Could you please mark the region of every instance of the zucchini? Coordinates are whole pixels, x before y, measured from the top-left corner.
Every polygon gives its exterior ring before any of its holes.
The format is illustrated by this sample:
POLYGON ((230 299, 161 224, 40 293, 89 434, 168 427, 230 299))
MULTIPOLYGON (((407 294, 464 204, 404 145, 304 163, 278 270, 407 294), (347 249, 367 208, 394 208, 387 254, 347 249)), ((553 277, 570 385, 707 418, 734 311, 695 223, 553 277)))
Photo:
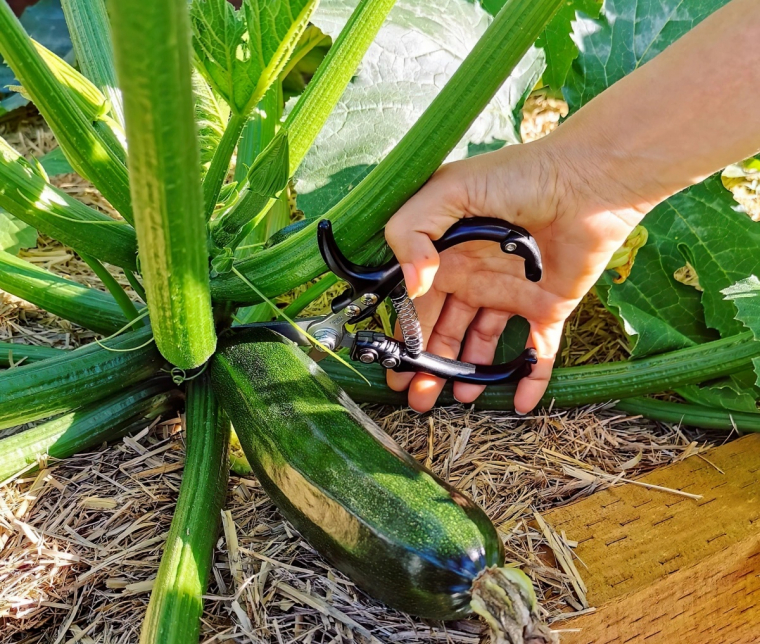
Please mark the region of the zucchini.
POLYGON ((107 349, 94 343, 51 359, 0 372, 0 429, 63 413, 103 398, 155 374, 164 363, 152 342, 150 329, 144 328, 107 341, 107 349))
POLYGON ((143 427, 151 420, 174 407, 178 391, 170 392, 172 381, 166 378, 150 384, 142 383, 107 399, 91 404, 19 433, 0 440, 0 482, 14 475, 43 456, 62 459, 107 441, 115 440, 135 429, 136 423, 143 427))
POLYGON ((109 294, 60 277, 44 269, 4 251, 0 251, 0 288, 49 312, 98 333, 107 334, 115 333, 129 322, 116 300, 109 294))
POLYGON ((216 340, 209 290, 209 271, 207 241, 200 178, 200 155, 195 122, 191 75, 192 65, 188 3, 184 0, 146 3, 142 0, 119 0, 110 4, 117 71, 123 95, 129 151, 129 168, 140 262, 156 344, 163 355, 173 364, 185 370, 203 364, 214 351, 216 340))
MULTIPOLYGON (((760 356, 760 343, 754 340, 750 331, 734 336, 640 359, 587 366, 555 369, 546 392, 540 403, 547 406, 553 401, 556 406, 569 407, 661 392, 686 384, 697 383, 731 374, 751 367, 753 358, 760 356)), ((370 386, 360 377, 337 362, 327 361, 323 369, 357 402, 405 405, 407 400, 406 392, 394 392, 385 385, 385 371, 376 366, 354 364, 355 368, 370 381, 370 386)), ((513 408, 515 385, 488 386, 475 403, 476 408, 483 409, 504 410, 513 408)), ((442 404, 456 404, 449 383, 438 400, 442 404)))
POLYGON ((277 507, 315 549, 367 593, 393 607, 421 617, 447 620, 461 617, 489 602, 483 589, 498 582, 514 602, 514 607, 501 602, 500 613, 520 622, 519 629, 546 635, 534 643, 551 640, 544 627, 535 624, 535 597, 529 580, 517 570, 503 567, 505 550, 496 530, 484 512, 467 497, 424 468, 377 427, 303 352, 274 332, 260 327, 227 332, 209 366, 214 389, 234 426, 252 470, 277 507))
POLYGON ((205 590, 226 493, 229 467, 227 458, 230 424, 220 408, 207 377, 204 373, 188 385, 185 422, 187 448, 185 464, 179 496, 140 636, 141 644, 157 642, 164 644, 197 642, 203 605, 202 595, 205 590))

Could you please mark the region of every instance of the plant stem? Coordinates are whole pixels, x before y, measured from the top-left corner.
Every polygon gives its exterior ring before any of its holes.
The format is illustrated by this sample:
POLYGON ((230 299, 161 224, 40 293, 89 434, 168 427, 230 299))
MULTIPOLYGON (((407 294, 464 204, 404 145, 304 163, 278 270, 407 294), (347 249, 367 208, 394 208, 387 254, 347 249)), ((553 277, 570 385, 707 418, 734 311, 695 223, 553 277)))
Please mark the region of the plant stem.
POLYGON ((204 374, 188 385, 186 412, 186 434, 187 452, 179 496, 140 636, 140 644, 177 644, 198 641, 205 588, 212 561, 213 548, 218 534, 220 518, 226 496, 229 467, 227 456, 230 426, 211 388, 208 374, 204 374))
POLYGON ((293 175, 332 112, 394 4, 396 0, 361 0, 304 91, 285 121, 284 128, 288 131, 290 139, 290 175, 293 175))
POLYGON ((231 158, 247 120, 247 115, 233 113, 228 122, 223 135, 215 152, 208 170, 203 181, 203 200, 205 212, 205 217, 207 221, 212 217, 220 191, 228 172, 231 158))
POLYGON ((44 346, 30 345, 7 342, 0 342, 0 367, 7 368, 21 363, 26 364, 61 356, 66 352, 65 350, 44 346))
POLYGON ((117 156, 104 142, 42 59, 7 2, 0 2, 0 52, 32 99, 50 127, 72 166, 77 172, 91 181, 126 220, 131 221, 131 202, 127 169, 117 156))
POLYGON ((118 87, 113 57, 112 40, 111 32, 104 0, 61 0, 62 5, 78 64, 81 70, 107 97, 111 105, 111 113, 118 124, 123 128, 124 124, 121 96, 118 87))
MULTIPOLYGON (((337 240, 343 251, 356 262, 365 261, 378 252, 379 244, 369 242, 401 205, 423 185, 448 155, 533 43, 563 0, 509 0, 446 85, 417 122, 385 159, 355 188, 324 216, 332 221, 337 240)), ((282 242, 239 263, 237 267, 241 273, 256 283, 267 297, 275 297, 323 273, 325 266, 315 242, 317 226, 315 222, 282 242)), ((234 272, 216 277, 212 282, 213 299, 249 303, 258 302, 234 272)))
POLYGON ((147 302, 147 297, 144 288, 140 282, 136 274, 131 271, 125 271, 125 274, 131 286, 143 302, 147 302))
POLYGON ((145 344, 151 340, 151 330, 146 328, 117 337, 101 344, 93 343, 73 351, 67 351, 58 357, 0 372, 0 398, 3 402, 0 412, 0 429, 52 416, 101 399, 154 375, 164 363, 152 343, 145 344))
MULTIPOLYGON (((80 253, 80 256, 94 272, 114 298, 128 320, 134 320, 140 315, 134 303, 112 275, 96 258, 80 253)), ((147 322, 143 321, 144 326, 147 322)))
MULTIPOLYGON (((752 366, 752 358, 760 356, 760 342, 754 341, 751 331, 745 333, 683 349, 641 359, 588 366, 555 369, 547 390, 540 404, 547 406, 553 402, 557 407, 570 407, 656 393, 687 384, 696 383, 731 374, 752 366)), ((357 364, 357 368, 372 386, 367 385, 344 368, 332 361, 323 361, 320 366, 356 401, 398 405, 406 405, 406 392, 395 392, 386 387, 384 371, 376 366, 368 367, 357 364)), ((477 409, 512 410, 516 385, 489 386, 474 404, 477 409)), ((440 404, 455 404, 449 383, 439 399, 440 404)))
POLYGON ((694 404, 678 403, 642 397, 621 399, 614 408, 628 414, 641 415, 650 419, 662 422, 687 425, 706 429, 731 430, 736 429, 742 432, 760 432, 760 413, 740 412, 712 408, 694 404))
POLYGON ((40 456, 62 459, 107 441, 114 440, 126 434, 133 428, 136 421, 141 420, 146 424, 159 415, 171 409, 178 396, 178 392, 168 393, 173 384, 167 377, 152 383, 141 383, 104 400, 86 406, 10 437, 0 440, 0 482, 38 460, 40 456))
POLYGON ((188 3, 184 0, 170 0, 146 3, 142 0, 119 0, 110 4, 117 70, 123 95, 129 145, 130 171, 141 267, 155 340, 160 352, 173 364, 186 370, 203 364, 214 351, 216 340, 209 290, 208 253, 200 178, 200 157, 195 120, 191 75, 192 65, 188 3))
POLYGON ((310 286, 286 307, 284 311, 284 315, 294 318, 313 302, 317 299, 340 280, 334 273, 328 273, 318 281, 310 286))
POLYGON ((134 269, 136 265, 137 241, 134 229, 124 221, 116 220, 89 207, 46 182, 40 175, 34 172, 27 161, 0 137, 0 206, 16 217, 73 249, 126 269, 134 269))
POLYGON ((111 295, 58 276, 43 268, 0 250, 0 288, 49 312, 98 333, 109 334, 120 330, 128 321, 119 305, 111 295))

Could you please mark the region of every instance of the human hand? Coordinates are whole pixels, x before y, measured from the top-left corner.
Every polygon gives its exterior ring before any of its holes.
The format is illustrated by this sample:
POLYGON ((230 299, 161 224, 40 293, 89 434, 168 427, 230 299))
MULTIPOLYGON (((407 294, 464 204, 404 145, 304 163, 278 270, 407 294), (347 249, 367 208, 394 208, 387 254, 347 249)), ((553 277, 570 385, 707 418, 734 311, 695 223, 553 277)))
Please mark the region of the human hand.
MULTIPOLYGON (((597 170, 584 173, 551 135, 537 142, 508 148, 444 166, 394 216, 386 225, 386 239, 402 266, 408 292, 415 301, 426 344, 426 350, 445 357, 480 364, 491 364, 499 338, 511 316, 520 315, 530 322, 529 346, 537 348, 538 360, 530 375, 520 381, 515 398, 515 409, 525 414, 537 405, 546 388, 562 335, 563 323, 603 271, 610 258, 642 217, 641 208, 632 208, 623 188, 599 176, 597 170), (489 242, 462 243, 438 255, 431 241, 437 239, 459 219, 473 216, 497 217, 527 229, 535 237, 543 256, 544 279, 534 284, 524 277, 523 260, 503 253, 497 244, 489 242), (596 188, 596 182, 603 182, 610 194, 596 188)), ((409 387, 409 406, 418 411, 430 410, 444 386, 444 380, 425 374, 387 372, 388 385, 397 391, 409 387)), ((453 395, 463 403, 473 402, 485 387, 455 382, 453 395)), ((596 167, 590 158, 583 166, 596 167)))

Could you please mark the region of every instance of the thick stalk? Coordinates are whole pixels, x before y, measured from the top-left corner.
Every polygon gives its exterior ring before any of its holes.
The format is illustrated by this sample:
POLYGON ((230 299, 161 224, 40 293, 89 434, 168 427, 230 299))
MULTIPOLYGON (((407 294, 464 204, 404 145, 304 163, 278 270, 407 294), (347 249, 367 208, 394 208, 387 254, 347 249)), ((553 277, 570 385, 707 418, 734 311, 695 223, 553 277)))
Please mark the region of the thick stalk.
POLYGON ((678 403, 642 397, 621 399, 615 406, 616 409, 632 415, 641 415, 650 419, 662 422, 687 425, 707 429, 713 429, 730 431, 734 429, 743 432, 760 432, 760 413, 740 412, 712 408, 694 404, 678 403))
POLYGON ((136 269, 137 239, 134 229, 123 221, 117 221, 89 207, 46 182, 40 175, 33 171, 32 166, 0 137, 0 206, 19 219, 75 250, 88 254, 101 260, 128 269, 136 269))
POLYGON ((129 321, 117 302, 111 295, 58 276, 42 268, 8 253, 0 250, 0 288, 37 306, 55 315, 98 333, 107 334, 115 333, 129 321))
POLYGON ((5 368, 11 367, 19 363, 27 364, 60 356, 67 352, 64 350, 51 347, 31 345, 8 342, 0 342, 0 367, 5 368))
POLYGON ((99 278, 108 291, 112 296, 127 319, 131 321, 135 319, 140 315, 135 304, 107 269, 95 258, 84 254, 80 254, 81 257, 99 278))
MULTIPOLYGON (((662 392, 682 385, 696 383, 728 375, 752 366, 752 358, 760 356, 760 342, 754 341, 751 331, 735 336, 641 359, 597 365, 554 369, 547 391, 539 404, 570 407, 662 392)), ((386 387, 384 371, 377 367, 367 367, 358 363, 353 364, 370 381, 371 386, 345 367, 333 360, 325 360, 320 365, 355 401, 397 405, 406 405, 406 392, 395 392, 386 387)), ((490 386, 475 402, 476 409, 513 410, 514 385, 490 386)), ((439 404, 456 404, 448 384, 439 400, 439 404)))
MULTIPOLYGON (((448 155, 533 43, 563 0, 509 0, 453 76, 417 122, 387 157, 346 197, 324 216, 332 221, 338 244, 355 261, 364 261, 378 252, 378 245, 368 243, 398 208, 422 186, 448 155)), ((274 297, 314 278, 326 270, 316 244, 316 222, 278 244, 239 263, 236 268, 268 297, 274 297)), ((212 296, 218 301, 255 302, 261 301, 233 272, 215 278, 212 282, 212 296)))
POLYGON ((361 0, 322 62, 303 93, 286 119, 284 127, 290 134, 290 175, 293 175, 324 125, 356 71, 362 59, 394 4, 396 0, 361 0))
POLYGON ((227 456, 230 426, 211 388, 208 376, 204 375, 189 384, 187 395, 186 414, 186 434, 187 452, 179 496, 140 636, 141 644, 178 644, 198 641, 203 604, 202 595, 205 590, 226 493, 229 467, 227 456))
POLYGON ((162 413, 170 411, 177 400, 178 392, 169 393, 172 386, 171 379, 165 378, 153 383, 142 383, 109 398, 81 408, 30 429, 0 440, 0 482, 8 478, 43 457, 63 459, 107 441, 115 440, 134 428, 136 422, 141 421, 147 424, 162 413))
POLYGON ((208 170, 203 180, 203 200, 206 221, 212 218, 220 191, 229 170, 231 158, 247 120, 247 116, 233 113, 228 122, 223 135, 213 157, 208 170))
POLYGON ((104 342, 105 347, 95 343, 54 358, 0 372, 0 429, 64 413, 117 392, 130 385, 146 379, 155 374, 164 362, 151 340, 150 329, 141 329, 104 342))
POLYGON ((7 3, 3 1, 0 5, 0 52, 52 130, 72 166, 77 172, 91 181, 103 195, 127 220, 131 220, 131 207, 128 176, 126 167, 106 144, 43 60, 7 3))
POLYGON ((190 26, 187 1, 180 0, 146 3, 142 0, 115 0, 111 5, 117 71, 123 93, 130 159, 130 174, 142 273, 157 347, 170 362, 183 369, 199 366, 212 354, 216 344, 208 281, 208 254, 200 179, 200 161, 192 95, 190 26))
POLYGON ((110 102, 112 116, 123 129, 124 123, 121 96, 118 87, 114 63, 111 32, 104 0, 61 0, 62 5, 79 68, 106 96, 110 102))

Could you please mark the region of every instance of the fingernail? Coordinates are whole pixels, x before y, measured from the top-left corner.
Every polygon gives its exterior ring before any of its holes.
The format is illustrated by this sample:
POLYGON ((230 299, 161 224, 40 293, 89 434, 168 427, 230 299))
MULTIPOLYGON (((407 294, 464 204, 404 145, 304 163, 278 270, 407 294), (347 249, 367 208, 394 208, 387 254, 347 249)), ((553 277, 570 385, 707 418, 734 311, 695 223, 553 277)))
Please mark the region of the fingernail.
POLYGON ((405 280, 407 293, 410 298, 416 297, 419 289, 419 280, 418 273, 415 266, 410 263, 403 263, 401 266, 405 280))
POLYGON ((523 412, 521 412, 515 409, 515 414, 520 417, 524 417, 527 416, 527 413, 523 412))

